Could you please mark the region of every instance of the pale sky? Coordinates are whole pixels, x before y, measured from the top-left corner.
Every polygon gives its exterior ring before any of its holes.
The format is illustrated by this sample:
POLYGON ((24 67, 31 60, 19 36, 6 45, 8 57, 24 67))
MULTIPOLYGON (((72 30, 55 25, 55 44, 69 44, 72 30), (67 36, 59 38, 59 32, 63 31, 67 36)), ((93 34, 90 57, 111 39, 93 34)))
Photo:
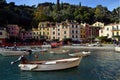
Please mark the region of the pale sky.
MULTIPOLYGON (((120 7, 120 0, 60 0, 60 4, 61 2, 66 3, 79 5, 79 3, 80 1, 83 6, 93 7, 93 8, 97 6, 97 5, 101 5, 107 7, 109 11, 110 10, 111 11, 115 8, 120 7)), ((57 0, 6 0, 8 4, 10 2, 15 2, 16 5, 23 5, 23 4, 31 6, 34 5, 38 5, 38 3, 51 2, 55 3, 55 5, 57 0)))

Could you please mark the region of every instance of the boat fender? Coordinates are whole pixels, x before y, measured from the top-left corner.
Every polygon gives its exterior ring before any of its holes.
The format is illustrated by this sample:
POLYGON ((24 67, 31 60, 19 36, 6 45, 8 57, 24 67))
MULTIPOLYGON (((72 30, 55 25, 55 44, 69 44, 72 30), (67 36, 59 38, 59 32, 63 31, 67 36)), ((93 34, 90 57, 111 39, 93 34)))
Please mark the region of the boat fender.
POLYGON ((22 64, 21 64, 17 65, 22 68, 26 66, 22 64))

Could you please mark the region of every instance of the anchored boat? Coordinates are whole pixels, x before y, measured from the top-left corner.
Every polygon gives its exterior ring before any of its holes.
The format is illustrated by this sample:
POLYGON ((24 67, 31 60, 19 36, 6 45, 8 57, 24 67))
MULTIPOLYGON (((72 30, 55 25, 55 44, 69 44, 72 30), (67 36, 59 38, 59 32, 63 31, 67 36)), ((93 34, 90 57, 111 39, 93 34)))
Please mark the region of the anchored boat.
POLYGON ((82 52, 70 53, 69 56, 77 57, 82 56, 87 56, 91 54, 91 52, 87 51, 82 51, 82 52))
MULTIPOLYGON (((52 60, 45 61, 37 60, 27 61, 29 60, 25 61, 22 61, 21 59, 21 63, 18 65, 21 70, 26 71, 46 71, 55 70, 59 70, 66 69, 74 67, 79 66, 80 62, 81 62, 82 56, 81 57, 71 58, 62 59, 52 60)), ((14 63, 13 61, 12 64, 14 63)), ((25 60, 24 58, 23 60, 25 60)), ((16 60, 15 62, 17 62, 16 60)))

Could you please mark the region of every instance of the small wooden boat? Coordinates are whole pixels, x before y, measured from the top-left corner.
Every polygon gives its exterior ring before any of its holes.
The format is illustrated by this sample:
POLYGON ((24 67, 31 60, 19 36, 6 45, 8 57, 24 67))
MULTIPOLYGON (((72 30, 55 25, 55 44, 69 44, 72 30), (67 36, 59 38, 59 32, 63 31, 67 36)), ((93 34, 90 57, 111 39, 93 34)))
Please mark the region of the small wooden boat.
POLYGON ((115 49, 116 52, 120 52, 120 46, 116 46, 115 49))
POLYGON ((87 51, 82 51, 82 52, 70 53, 69 56, 79 57, 80 56, 87 56, 91 54, 91 52, 87 51))
MULTIPOLYGON (((60 59, 56 60, 41 61, 39 60, 31 61, 27 61, 25 62, 24 60, 24 63, 21 63, 18 65, 21 70, 26 71, 46 71, 55 70, 59 70, 66 69, 74 67, 79 66, 80 62, 81 62, 82 56, 81 57, 73 58, 60 59)), ((14 63, 13 61, 12 64, 14 63)))

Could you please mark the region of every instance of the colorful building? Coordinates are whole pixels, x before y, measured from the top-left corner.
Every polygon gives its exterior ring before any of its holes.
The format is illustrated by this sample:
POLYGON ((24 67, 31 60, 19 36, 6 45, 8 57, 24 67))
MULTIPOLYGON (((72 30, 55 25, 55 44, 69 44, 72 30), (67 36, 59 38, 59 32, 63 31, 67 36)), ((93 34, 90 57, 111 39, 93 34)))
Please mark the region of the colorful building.
POLYGON ((85 32, 85 36, 86 42, 91 42, 95 40, 93 39, 96 39, 99 35, 99 33, 100 27, 90 25, 85 23, 86 24, 81 24, 84 26, 85 32))
POLYGON ((86 39, 85 36, 86 38, 85 31, 85 26, 81 25, 80 26, 80 36, 81 42, 85 42, 86 40, 86 39))
POLYGON ((69 39, 76 40, 80 41, 80 25, 79 24, 75 22, 70 22, 66 21, 64 22, 58 23, 57 22, 56 27, 52 27, 52 31, 51 29, 52 33, 51 39, 59 39, 60 41, 64 39, 69 39))
POLYGON ((47 22, 40 22, 38 26, 38 29, 40 34, 41 40, 42 38, 45 39, 50 39, 51 34, 50 33, 50 28, 52 24, 53 23, 47 22))
POLYGON ((19 36, 20 29, 18 25, 8 25, 7 27, 7 31, 9 35, 10 36, 14 36, 15 37, 19 36))
POLYGON ((0 45, 4 45, 5 44, 5 40, 7 37, 6 28, 2 27, 0 27, 0 45))
POLYGON ((112 24, 106 25, 101 29, 100 30, 99 32, 100 36, 99 34, 100 38, 102 36, 106 36, 108 38, 114 39, 118 40, 118 39, 120 36, 120 23, 116 24, 112 24))
POLYGON ((20 37, 22 41, 23 39, 23 41, 28 39, 32 39, 33 37, 33 31, 26 31, 22 30, 24 31, 20 31, 20 37))
POLYGON ((91 26, 102 27, 100 28, 104 27, 104 23, 100 22, 96 22, 91 26))

